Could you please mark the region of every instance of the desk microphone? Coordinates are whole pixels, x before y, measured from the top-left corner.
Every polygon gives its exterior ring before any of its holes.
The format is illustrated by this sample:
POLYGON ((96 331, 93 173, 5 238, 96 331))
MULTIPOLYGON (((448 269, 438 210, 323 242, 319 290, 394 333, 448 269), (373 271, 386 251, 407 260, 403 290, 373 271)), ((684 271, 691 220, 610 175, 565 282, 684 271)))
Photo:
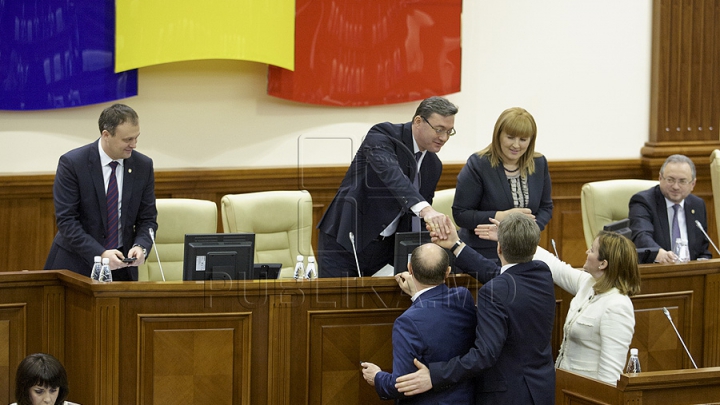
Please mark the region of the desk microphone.
POLYGON ((557 250, 556 248, 556 244, 554 240, 555 239, 551 239, 551 244, 555 253, 556 256, 559 260, 559 255, 557 250))
POLYGON ((349 239, 350 239, 353 250, 357 271, 358 273, 358 277, 362 277, 362 273, 361 273, 355 245, 355 240, 353 232, 349 232, 349 239))
POLYGON ((671 317, 669 312, 666 307, 663 307, 663 311, 665 315, 669 320, 676 334, 683 346, 693 365, 696 370, 698 368, 685 343, 678 331, 671 317))
POLYGON ((152 242, 152 248, 155 252, 162 278, 163 281, 166 281, 165 278, 158 252, 157 247, 155 242, 154 231, 152 228, 149 228, 149 234, 151 238, 152 242))
POLYGON ((716 252, 720 255, 720 250, 718 250, 718 248, 711 239, 704 229, 701 223, 697 220, 695 220, 695 223, 696 225, 701 231, 710 243, 714 248, 716 252))

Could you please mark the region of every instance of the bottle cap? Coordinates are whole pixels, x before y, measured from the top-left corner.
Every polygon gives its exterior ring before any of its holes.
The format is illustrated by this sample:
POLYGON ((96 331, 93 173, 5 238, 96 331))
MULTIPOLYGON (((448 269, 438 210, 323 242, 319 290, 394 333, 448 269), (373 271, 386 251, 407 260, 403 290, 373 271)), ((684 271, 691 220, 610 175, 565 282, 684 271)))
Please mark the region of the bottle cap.
POLYGON ((109 258, 102 258, 102 264, 109 264, 109 258))
POLYGON ((637 356, 638 354, 638 349, 636 348, 631 348, 630 351, 630 355, 633 356, 637 356))
POLYGON ((101 256, 94 256, 94 262, 101 262, 101 256))
POLYGON ((309 256, 308 258, 308 262, 315 262, 315 260, 314 256, 309 256))
POLYGON ((297 255, 297 258, 296 256, 297 261, 300 261, 304 260, 304 256, 302 255, 297 255))

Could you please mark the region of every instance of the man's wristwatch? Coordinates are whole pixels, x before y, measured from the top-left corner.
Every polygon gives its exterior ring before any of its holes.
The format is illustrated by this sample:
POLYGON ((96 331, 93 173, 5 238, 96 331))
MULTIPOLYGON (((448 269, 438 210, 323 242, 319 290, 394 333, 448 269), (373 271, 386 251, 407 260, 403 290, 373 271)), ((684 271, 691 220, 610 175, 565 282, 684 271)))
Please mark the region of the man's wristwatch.
POLYGON ((144 257, 147 258, 147 250, 143 246, 138 244, 135 244, 131 247, 140 247, 142 249, 144 257))
POLYGON ((457 240, 454 245, 453 245, 450 250, 455 256, 455 251, 458 247, 462 246, 463 242, 461 240, 457 240))

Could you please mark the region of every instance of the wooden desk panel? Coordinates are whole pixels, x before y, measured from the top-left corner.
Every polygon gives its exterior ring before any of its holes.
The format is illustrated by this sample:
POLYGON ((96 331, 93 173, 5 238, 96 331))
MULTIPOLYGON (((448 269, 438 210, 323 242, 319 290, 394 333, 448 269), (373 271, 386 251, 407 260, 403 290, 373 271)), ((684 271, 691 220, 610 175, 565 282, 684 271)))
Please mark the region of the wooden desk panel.
MULTIPOLYGON (((386 368, 391 364, 391 330, 394 319, 411 303, 408 296, 402 294, 392 278, 328 279, 310 281, 194 282, 98 283, 66 271, 41 271, 37 272, 0 273, 0 337, 5 339, 11 358, 0 361, 0 370, 14 370, 25 355, 43 350, 61 357, 69 373, 73 400, 85 404, 137 404, 188 403, 231 401, 238 404, 316 404, 329 403, 356 404, 381 403, 372 388, 361 379, 359 360, 373 361, 386 368)), ((681 265, 642 266, 642 293, 635 298, 637 326, 633 345, 640 348, 644 370, 688 367, 688 359, 661 310, 666 305, 700 367, 718 364, 718 285, 720 278, 720 259, 681 265)), ((570 295, 556 289, 557 303, 553 348, 557 352, 570 295)), ((0 375, 0 401, 8 398, 15 379, 0 375)), ((449 278, 449 285, 464 285, 475 291, 479 285, 466 275, 449 278)))

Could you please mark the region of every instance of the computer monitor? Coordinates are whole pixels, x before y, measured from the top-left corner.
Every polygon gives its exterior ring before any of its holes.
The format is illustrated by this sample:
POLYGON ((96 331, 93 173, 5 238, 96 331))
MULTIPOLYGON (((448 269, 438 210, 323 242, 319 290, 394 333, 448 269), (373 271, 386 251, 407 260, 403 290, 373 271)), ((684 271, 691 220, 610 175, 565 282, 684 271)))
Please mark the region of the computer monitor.
POLYGON ((394 258, 393 267, 394 265, 394 274, 398 274, 407 271, 407 265, 410 260, 411 254, 415 248, 423 244, 431 242, 430 234, 427 230, 422 232, 397 232, 395 235, 394 258))
POLYGON ((603 230, 608 231, 612 231, 620 234, 630 239, 632 234, 632 232, 629 226, 629 218, 625 218, 620 220, 609 223, 603 226, 603 230))
POLYGON ((183 280, 187 281, 208 280, 244 280, 253 278, 255 233, 217 233, 215 234, 185 234, 184 248, 183 280))

